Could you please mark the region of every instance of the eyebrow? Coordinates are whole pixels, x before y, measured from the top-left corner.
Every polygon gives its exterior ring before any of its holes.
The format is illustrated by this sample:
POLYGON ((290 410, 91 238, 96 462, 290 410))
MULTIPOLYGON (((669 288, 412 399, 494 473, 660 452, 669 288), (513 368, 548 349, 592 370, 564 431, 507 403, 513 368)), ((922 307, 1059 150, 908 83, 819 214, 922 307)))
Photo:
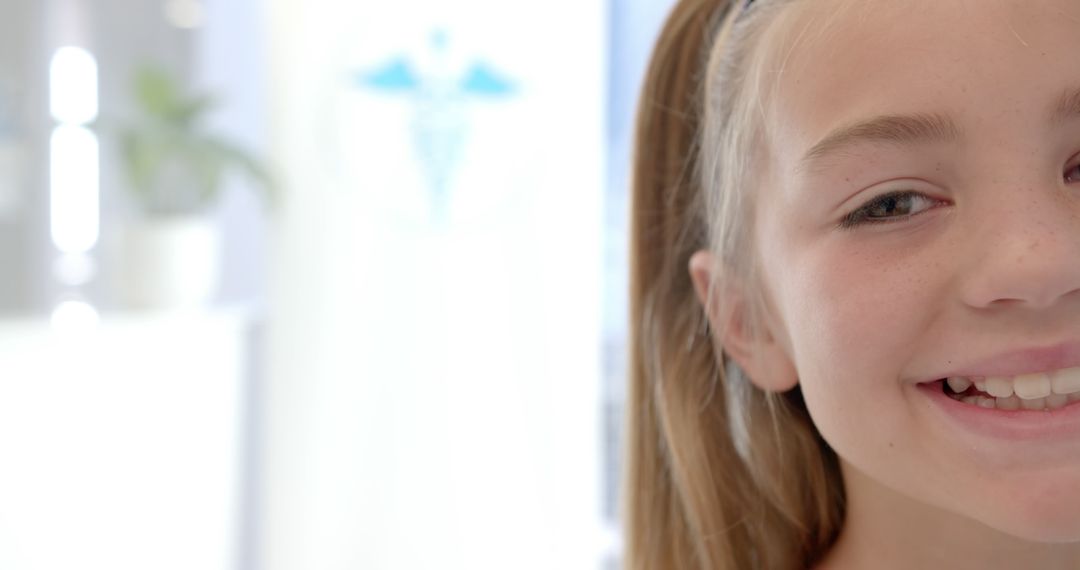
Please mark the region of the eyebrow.
MULTIPOLYGON (((804 156, 801 164, 805 166, 848 148, 865 143, 881 143, 899 145, 911 145, 938 142, 954 142, 962 136, 962 132, 953 120, 946 115, 934 113, 928 114, 919 113, 910 115, 883 115, 842 127, 830 133, 812 147, 804 156)), ((1080 88, 1066 89, 1058 100, 1049 117, 1052 124, 1075 118, 1080 118, 1080 88)))
MULTIPOLYGON (((879 116, 836 129, 819 141, 805 154, 801 163, 806 165, 843 150, 864 143, 884 143, 904 146, 937 142, 952 142, 961 138, 962 132, 952 119, 944 115, 919 113, 908 115, 885 115, 879 116)), ((1080 113, 1080 90, 1075 97, 1076 110, 1080 113)))

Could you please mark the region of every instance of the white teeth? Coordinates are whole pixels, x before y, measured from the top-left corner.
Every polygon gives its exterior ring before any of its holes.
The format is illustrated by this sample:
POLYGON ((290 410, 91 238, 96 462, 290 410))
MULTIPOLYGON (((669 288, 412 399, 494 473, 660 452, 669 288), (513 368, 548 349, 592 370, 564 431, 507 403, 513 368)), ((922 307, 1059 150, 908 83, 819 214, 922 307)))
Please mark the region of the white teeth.
POLYGON ((1053 392, 1060 394, 1070 394, 1080 392, 1080 368, 1070 368, 1056 371, 1050 374, 1053 392))
POLYGON ((1061 408, 1068 404, 1069 396, 1064 394, 1052 394, 1046 398, 1046 404, 1047 408, 1052 410, 1061 408))
POLYGON ((1021 399, 1020 403, 1022 408, 1026 410, 1041 410, 1046 408, 1046 398, 1036 398, 1034 399, 1021 399))
MULTIPOLYGON (((946 380, 951 390, 959 394, 965 392, 972 386, 972 382, 966 378, 958 377, 951 377, 946 380)), ((1010 392, 1011 394, 1011 387, 1010 392)))
POLYGON ((1049 376, 1044 373, 1036 373, 1017 376, 1013 381, 1013 388, 1017 396, 1025 400, 1029 400, 1042 399, 1051 394, 1051 384, 1049 376))
POLYGON ((1020 407, 1020 398, 1014 396, 1003 398, 997 398, 996 403, 996 408, 1004 410, 1018 410, 1020 407))
POLYGON ((988 377, 986 380, 986 392, 991 395, 998 398, 1007 398, 1013 395, 1013 383, 1008 377, 988 377))
POLYGON ((946 378, 946 382, 953 398, 964 403, 985 408, 1007 410, 1056 410, 1075 402, 1080 402, 1080 366, 1048 372, 1027 374, 1011 377, 998 376, 994 377, 971 376, 946 378), (960 396, 973 387, 979 393, 964 397, 960 396))

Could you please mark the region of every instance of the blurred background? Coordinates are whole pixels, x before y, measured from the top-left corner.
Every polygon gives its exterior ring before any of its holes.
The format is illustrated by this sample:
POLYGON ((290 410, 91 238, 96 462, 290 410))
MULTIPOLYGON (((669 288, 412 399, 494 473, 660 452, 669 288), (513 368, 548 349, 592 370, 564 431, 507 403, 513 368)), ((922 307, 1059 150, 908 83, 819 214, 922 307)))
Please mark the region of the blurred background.
POLYGON ((651 43, 672 0, 401 0, 0 0, 0 570, 609 569, 619 568, 618 494, 624 384, 628 165, 636 96, 651 43))

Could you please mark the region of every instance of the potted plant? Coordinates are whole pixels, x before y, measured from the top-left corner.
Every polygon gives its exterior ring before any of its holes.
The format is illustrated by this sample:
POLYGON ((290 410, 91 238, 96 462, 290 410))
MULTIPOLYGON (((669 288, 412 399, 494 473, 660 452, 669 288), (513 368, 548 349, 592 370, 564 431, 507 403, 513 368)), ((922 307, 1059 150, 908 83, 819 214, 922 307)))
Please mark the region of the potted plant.
POLYGON ((142 307, 171 308, 206 304, 211 299, 219 283, 221 256, 220 232, 209 215, 222 196, 224 178, 231 170, 248 174, 269 195, 273 185, 263 165, 241 147, 207 130, 202 122, 216 104, 210 95, 186 93, 176 79, 159 67, 146 66, 139 69, 134 78, 135 115, 118 129, 119 150, 130 196, 139 217, 126 226, 119 241, 120 276, 117 285, 126 304, 142 307))

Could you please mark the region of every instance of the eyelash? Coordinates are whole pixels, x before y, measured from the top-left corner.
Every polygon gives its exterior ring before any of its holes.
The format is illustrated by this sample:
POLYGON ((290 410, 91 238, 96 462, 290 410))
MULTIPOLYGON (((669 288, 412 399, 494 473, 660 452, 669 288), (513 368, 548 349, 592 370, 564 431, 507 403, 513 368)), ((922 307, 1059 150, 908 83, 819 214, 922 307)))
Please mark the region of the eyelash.
MULTIPOLYGON (((921 213, 934 207, 930 206, 913 214, 890 216, 873 217, 869 214, 876 208, 886 204, 889 200, 914 199, 920 199, 937 203, 941 202, 914 191, 908 190, 899 190, 890 192, 874 198, 848 214, 839 222, 840 229, 852 229, 864 225, 890 223, 901 221, 921 213)), ((1070 167, 1065 171, 1064 178, 1066 183, 1080 182, 1080 163, 1070 167), (1075 173, 1076 177, 1070 177, 1071 173, 1075 173)))
POLYGON ((899 190, 886 193, 872 199, 848 214, 840 221, 839 228, 844 229, 852 229, 862 225, 892 223, 906 219, 932 208, 940 202, 915 191, 907 190, 899 190), (909 199, 923 200, 934 203, 933 204, 915 213, 902 215, 873 217, 870 213, 876 208, 885 205, 890 201, 909 199))

